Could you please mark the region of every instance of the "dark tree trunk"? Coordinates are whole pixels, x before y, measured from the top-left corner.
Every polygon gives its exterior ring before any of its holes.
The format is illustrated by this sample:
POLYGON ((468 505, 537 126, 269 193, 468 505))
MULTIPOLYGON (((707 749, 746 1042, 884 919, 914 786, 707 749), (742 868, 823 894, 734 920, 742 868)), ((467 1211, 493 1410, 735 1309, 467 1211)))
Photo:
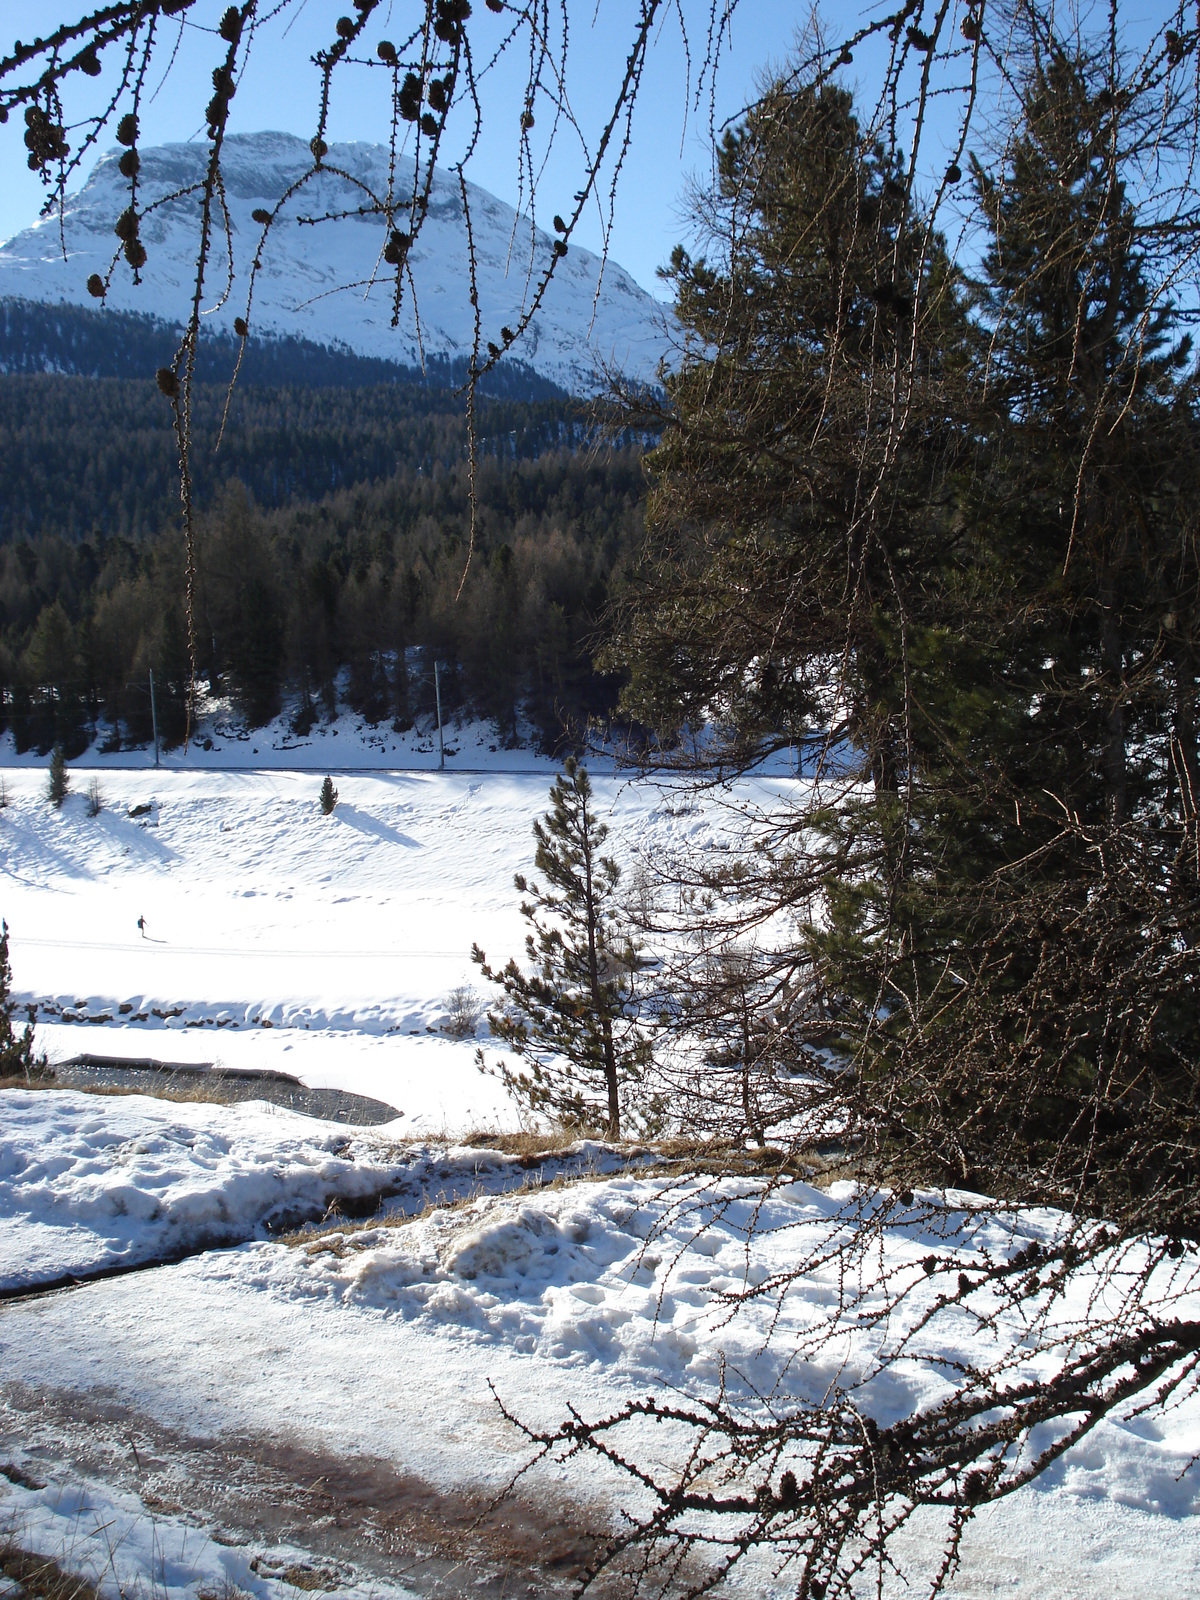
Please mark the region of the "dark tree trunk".
POLYGON ((1181 813, 1186 826, 1194 825, 1200 805, 1200 762, 1197 750, 1196 672, 1191 650, 1182 641, 1176 648, 1173 664, 1173 733, 1175 745, 1176 773, 1181 788, 1181 813))
POLYGON ((750 1079, 753 1048, 747 999, 743 988, 742 999, 742 1070, 741 1079, 743 1114, 747 1131, 760 1148, 765 1148, 765 1139, 761 1125, 754 1108, 750 1079))
POLYGON ((1105 691, 1109 701, 1104 720, 1104 763, 1107 818, 1111 826, 1120 826, 1127 818, 1126 715, 1123 694, 1123 654, 1122 643, 1114 612, 1114 603, 1110 591, 1104 606, 1101 630, 1101 644, 1105 691))
POLYGON ((619 1089, 611 1022, 606 1010, 601 990, 596 942, 597 912, 592 867, 592 844, 585 813, 584 822, 583 847, 588 943, 589 983, 594 1017, 600 1025, 608 1106, 607 1138, 620 1140, 620 1116, 619 1089))
POLYGON ((1173 656, 1172 761, 1180 795, 1180 816, 1183 826, 1183 835, 1173 868, 1173 877, 1177 891, 1189 893, 1200 874, 1200 760, 1197 748, 1197 711, 1196 664, 1192 650, 1187 640, 1178 640, 1173 656))
POLYGON ((606 1015, 602 1025, 609 1117, 607 1131, 608 1138, 619 1140, 621 1136, 620 1123, 620 1111, 617 1073, 611 1023, 606 1015))

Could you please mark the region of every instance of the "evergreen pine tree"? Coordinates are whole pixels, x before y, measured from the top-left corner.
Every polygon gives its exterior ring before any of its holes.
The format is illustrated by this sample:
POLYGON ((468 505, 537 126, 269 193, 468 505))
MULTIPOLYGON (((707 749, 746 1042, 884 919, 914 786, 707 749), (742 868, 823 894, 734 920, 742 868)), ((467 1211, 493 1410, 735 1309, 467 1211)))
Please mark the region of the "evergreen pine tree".
POLYGON ((48 790, 48 799, 57 808, 61 808, 69 788, 69 779, 66 767, 64 751, 62 744, 55 744, 52 754, 49 771, 48 790))
POLYGON ((608 1138, 619 1139, 630 1085, 640 1080, 648 1057, 648 1043, 638 1023, 633 984, 637 955, 623 927, 614 899, 620 874, 615 860, 600 853, 609 830, 596 820, 587 771, 570 756, 550 790, 551 809, 534 824, 537 869, 544 877, 544 887, 517 874, 513 882, 526 899, 520 908, 532 929, 525 942, 532 973, 524 973, 512 959, 497 973, 476 944, 471 955, 488 979, 500 985, 509 1004, 504 1013, 489 1013, 490 1030, 530 1065, 527 1072, 502 1064, 499 1071, 508 1088, 532 1109, 581 1128, 602 1126, 608 1138))
POLYGON ((324 780, 320 792, 320 803, 323 814, 327 816, 333 812, 338 799, 338 792, 332 782, 331 777, 327 775, 324 780))
POLYGON ((697 950, 685 1014, 735 1041, 737 989, 708 957, 721 916, 734 935, 803 908, 798 939, 785 930, 771 958, 784 971, 804 1073, 899 1171, 1073 1206, 1081 1193, 1132 1220, 1194 1209, 1200 835, 1200 603, 1193 527, 1200 388, 1178 310, 1151 290, 1161 235, 1137 213, 1138 123, 1111 82, 1109 57, 1061 52, 1022 80, 1021 122, 992 171, 975 167, 975 198, 992 237, 969 301, 935 241, 909 261, 923 227, 839 89, 779 90, 725 141, 711 216, 728 224, 724 270, 677 252, 672 269, 681 324, 697 336, 669 388, 663 442, 653 454, 648 578, 626 592, 623 627, 607 661, 627 670, 626 710, 663 731, 714 720, 728 760, 745 761, 811 727, 828 729, 820 782, 779 815, 738 859, 695 866, 697 950), (824 1077, 821 1053, 829 1041, 856 1069, 824 1077), (887 419, 880 396, 904 393, 887 419))
POLYGON ((19 1036, 14 1029, 12 1019, 16 1007, 10 997, 11 971, 8 950, 8 928, 6 922, 0 922, 0 1079, 22 1076, 27 1079, 44 1075, 46 1070, 44 1058, 35 1058, 33 1052, 33 1029, 28 1025, 19 1036))

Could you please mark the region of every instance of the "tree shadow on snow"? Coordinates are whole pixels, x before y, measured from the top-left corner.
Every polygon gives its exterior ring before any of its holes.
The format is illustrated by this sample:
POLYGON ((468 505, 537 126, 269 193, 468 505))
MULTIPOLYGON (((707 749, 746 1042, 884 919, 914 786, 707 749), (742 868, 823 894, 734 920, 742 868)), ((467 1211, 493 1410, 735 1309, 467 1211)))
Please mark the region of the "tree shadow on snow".
POLYGON ((369 837, 409 848, 420 848, 419 841, 391 826, 376 817, 353 806, 342 803, 338 805, 334 815, 335 821, 369 837))

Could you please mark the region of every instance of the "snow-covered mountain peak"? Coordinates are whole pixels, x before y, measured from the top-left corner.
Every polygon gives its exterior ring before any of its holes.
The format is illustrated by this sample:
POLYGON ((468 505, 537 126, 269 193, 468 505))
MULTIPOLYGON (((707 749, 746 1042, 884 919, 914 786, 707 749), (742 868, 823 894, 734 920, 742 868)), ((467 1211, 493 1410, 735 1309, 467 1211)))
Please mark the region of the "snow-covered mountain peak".
MULTIPOLYGON (((398 328, 391 327, 395 279, 380 255, 388 233, 382 217, 352 215, 387 193, 389 162, 387 148, 366 143, 332 145, 323 169, 290 198, 269 239, 256 285, 251 323, 255 335, 290 335, 415 367, 426 357, 465 358, 472 347, 474 316, 469 300, 466 229, 459 178, 440 169, 435 172, 427 217, 410 257, 413 287, 406 283, 398 328), (334 214, 338 221, 309 222, 334 214)), ((595 390, 602 364, 613 364, 646 381, 671 347, 668 312, 618 266, 574 246, 560 264, 542 306, 512 354, 539 374, 576 393, 595 390)), ((83 189, 67 203, 61 236, 57 216, 41 221, 0 246, 0 297, 95 306, 85 287, 91 272, 105 273, 119 245, 112 227, 128 203, 129 182, 119 174, 116 150, 100 158, 83 189)), ((180 323, 190 306, 199 222, 199 194, 208 153, 204 144, 169 144, 140 151, 139 205, 161 202, 145 219, 140 234, 149 254, 139 286, 122 258, 105 304, 180 323)), ((233 249, 234 288, 223 300, 228 264, 223 229, 206 280, 206 307, 212 326, 226 331, 244 310, 250 264, 262 234, 253 209, 274 206, 313 166, 307 144, 289 133, 263 132, 229 136, 222 162, 233 249)), ((515 324, 554 246, 550 236, 486 190, 466 185, 476 259, 482 338, 499 342, 501 327, 515 324)))

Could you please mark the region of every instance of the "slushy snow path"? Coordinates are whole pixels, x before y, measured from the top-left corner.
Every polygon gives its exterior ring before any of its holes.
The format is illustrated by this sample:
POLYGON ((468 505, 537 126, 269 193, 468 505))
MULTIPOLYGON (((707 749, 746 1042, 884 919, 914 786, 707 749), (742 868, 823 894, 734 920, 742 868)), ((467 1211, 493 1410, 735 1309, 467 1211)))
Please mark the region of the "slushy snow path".
MULTIPOLYGON (((298 1548, 275 1547, 267 1560, 247 1549, 216 1540, 190 1519, 156 1508, 150 1512, 134 1493, 115 1491, 101 1481, 33 1482, 37 1487, 9 1483, 0 1475, 0 1538, 11 1538, 18 1547, 58 1561, 67 1573, 80 1576, 117 1600, 139 1595, 159 1600, 194 1600, 195 1596, 249 1597, 253 1600, 294 1600, 299 1590, 336 1588, 340 1600, 365 1600, 379 1592, 379 1585, 356 1584, 344 1571, 326 1571, 298 1548)), ((397 1586, 390 1590, 395 1600, 401 1600, 405 1592, 397 1586)))
MULTIPOLYGON (((944 1363, 1019 1344, 1024 1330, 1008 1317, 986 1335, 965 1315, 948 1342, 879 1376, 873 1370, 876 1334, 848 1333, 816 1363, 788 1359, 797 1341, 839 1292, 835 1273, 818 1274, 785 1300, 772 1340, 764 1338, 775 1306, 755 1302, 730 1321, 718 1296, 787 1268, 804 1246, 844 1224, 854 1191, 789 1183, 767 1192, 761 1180, 703 1180, 624 1175, 511 1195, 490 1195, 402 1223, 336 1228, 285 1242, 262 1241, 0 1311, 0 1367, 7 1383, 52 1394, 95 1394, 195 1437, 266 1437, 345 1457, 379 1459, 446 1492, 498 1489, 523 1459, 523 1443, 497 1413, 489 1382, 514 1412, 539 1425, 561 1421, 569 1404, 597 1416, 646 1391, 712 1393, 722 1374, 741 1403, 816 1398, 835 1378, 881 1421, 944 1392, 944 1363)), ((1195 1596, 1200 1560, 1200 1480, 1182 1471, 1200 1441, 1200 1403, 1193 1399, 1162 1417, 1107 1421, 1038 1483, 983 1513, 968 1535, 954 1596, 1013 1595, 1029 1600, 1195 1596)), ((1053 1230, 1054 1214, 1030 1212, 1006 1224, 977 1220, 918 1196, 910 1218, 886 1229, 878 1259, 882 1271, 924 1277, 920 1260, 933 1248, 953 1272, 1053 1230)), ((619 1506, 622 1486, 592 1464, 582 1473, 543 1468, 525 1484, 552 1508, 565 1492, 607 1517, 619 1506)), ((931 1560, 942 1530, 931 1521, 909 1534, 899 1551, 910 1580, 931 1560)), ((98 1103, 114 1115, 170 1125, 178 1107, 120 1100, 98 1103)), ((760 1563, 742 1577, 742 1592, 784 1596, 790 1590, 760 1563)), ((63 1104, 63 1127, 95 1115, 85 1096, 42 1094, 63 1104)), ((46 1190, 76 1182, 68 1165, 46 1190)), ((899 1577, 884 1592, 905 1593, 899 1577)))

